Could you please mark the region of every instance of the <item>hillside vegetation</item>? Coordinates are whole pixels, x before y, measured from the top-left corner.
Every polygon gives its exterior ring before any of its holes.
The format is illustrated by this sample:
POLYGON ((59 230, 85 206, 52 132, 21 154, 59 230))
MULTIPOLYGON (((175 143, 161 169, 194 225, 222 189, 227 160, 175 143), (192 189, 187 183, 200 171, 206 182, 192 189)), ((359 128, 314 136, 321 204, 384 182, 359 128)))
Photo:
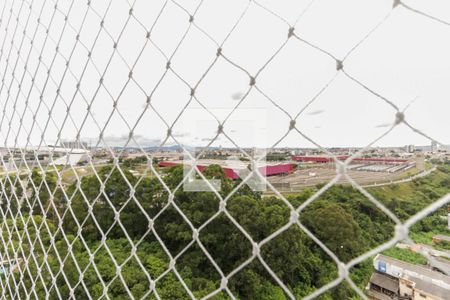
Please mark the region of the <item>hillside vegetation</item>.
MULTIPOLYGON (((2 178, 2 241, 0 248, 3 259, 21 257, 20 269, 0 277, 1 281, 9 280, 12 287, 19 279, 24 283, 15 291, 8 292, 18 298, 26 298, 29 290, 36 298, 68 298, 72 295, 84 300, 88 295, 95 298, 107 295, 112 299, 156 297, 151 293, 150 280, 156 281, 156 291, 162 299, 190 299, 180 278, 198 299, 220 288, 221 277, 218 269, 226 275, 233 273, 228 283, 229 290, 239 299, 288 299, 258 258, 249 261, 253 254, 249 237, 256 242, 262 241, 289 222, 290 211, 286 204, 276 197, 263 198, 244 185, 227 202, 227 213, 218 213, 220 201, 213 192, 184 192, 182 188, 178 189, 172 203, 168 198, 168 193, 156 177, 137 178, 124 168, 104 167, 97 175, 84 176, 80 183, 62 189, 54 174, 40 175, 35 171, 25 192, 15 177, 2 178), (199 238, 201 245, 192 242, 192 227, 200 228, 199 238), (172 257, 176 259, 176 268, 169 268, 172 257), (244 235, 235 224, 240 224, 249 236, 244 235), (214 258, 214 263, 207 258, 204 249, 214 258), (24 268, 23 261, 28 262, 28 269, 24 268), (10 238, 13 243, 5 244, 10 238), (242 264, 246 266, 236 271, 242 264)), ((363 195, 352 187, 339 185, 331 188, 302 212, 300 222, 345 263, 393 237, 394 223, 363 195)), ((261 257, 296 297, 301 298, 336 278, 338 270, 331 258, 295 224, 272 239, 261 248, 261 257)), ((450 165, 442 165, 432 175, 403 184, 369 189, 371 193, 404 221, 409 217, 450 191, 450 165)), ((446 207, 418 223, 412 230, 412 238, 423 237, 435 232, 446 233, 445 224, 438 216, 446 214, 446 207)), ((219 166, 209 166, 203 174, 207 177, 221 180, 221 197, 226 197, 239 183, 227 179, 219 166)), ((351 276, 360 287, 364 287, 372 271, 372 262, 368 260, 352 269, 351 276)), ((345 282, 324 294, 319 299, 348 299, 357 297, 345 282)), ((163 177, 166 185, 173 191, 183 179, 183 170, 178 166, 166 171, 163 177)), ((307 189, 287 199, 296 208, 312 195, 317 189, 307 189)), ((231 299, 223 290, 211 299, 231 299)))

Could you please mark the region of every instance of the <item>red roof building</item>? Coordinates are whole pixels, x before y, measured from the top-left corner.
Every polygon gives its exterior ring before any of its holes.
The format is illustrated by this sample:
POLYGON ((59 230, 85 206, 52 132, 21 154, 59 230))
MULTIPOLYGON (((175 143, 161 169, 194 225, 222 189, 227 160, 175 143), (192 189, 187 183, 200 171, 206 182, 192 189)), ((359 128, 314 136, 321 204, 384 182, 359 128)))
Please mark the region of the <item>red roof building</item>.
MULTIPOLYGON (((240 174, 241 170, 247 169, 249 163, 241 161, 236 162, 234 161, 207 160, 200 160, 197 164, 197 168, 202 172, 209 166, 215 164, 221 166, 227 178, 234 179, 238 179, 240 174)), ((292 172, 294 168, 294 164, 287 162, 266 162, 263 166, 258 167, 259 171, 263 176, 267 176, 285 174, 292 172)), ((159 162, 159 167, 169 167, 173 166, 182 165, 184 161, 163 161, 159 162)))
MULTIPOLYGON (((380 158, 374 157, 366 158, 358 157, 353 159, 353 161, 359 162, 376 163, 386 163, 390 164, 401 163, 405 163, 409 161, 407 159, 389 158, 380 158)), ((292 156, 291 159, 295 161, 304 162, 329 163, 334 161, 335 160, 331 157, 327 156, 292 156)), ((349 156, 337 156, 336 158, 341 161, 343 161, 349 158, 349 156)))

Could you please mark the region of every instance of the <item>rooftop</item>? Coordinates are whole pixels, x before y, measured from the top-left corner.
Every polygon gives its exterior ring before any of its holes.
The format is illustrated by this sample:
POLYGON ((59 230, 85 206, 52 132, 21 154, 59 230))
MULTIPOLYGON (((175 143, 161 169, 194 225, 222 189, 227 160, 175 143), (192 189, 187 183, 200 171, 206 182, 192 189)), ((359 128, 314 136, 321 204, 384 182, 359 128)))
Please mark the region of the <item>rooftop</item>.
POLYGON ((433 239, 437 239, 442 240, 448 242, 450 242, 450 236, 444 235, 439 235, 441 234, 433 236, 433 239))
POLYGON ((441 281, 448 285, 450 285, 450 276, 445 275, 422 266, 415 265, 395 259, 381 254, 380 254, 376 256, 375 260, 380 260, 396 266, 403 269, 419 274, 437 281, 441 281))
POLYGON ((374 272, 370 278, 370 282, 378 286, 388 290, 392 292, 397 293, 399 289, 399 283, 397 278, 397 280, 393 279, 392 278, 381 273, 375 272, 374 272))
MULTIPOLYGON (((247 166, 252 162, 248 161, 243 161, 236 159, 227 160, 207 159, 200 159, 197 161, 197 165, 207 166, 212 165, 218 165, 222 167, 226 167, 231 168, 237 170, 243 169, 247 169, 247 166)), ((285 165, 292 164, 292 162, 286 161, 262 161, 256 164, 260 167, 270 166, 285 165)), ((185 161, 181 160, 168 161, 175 164, 186 164, 190 166, 191 162, 188 158, 185 161)))
POLYGON ((422 291, 426 293, 428 293, 446 300, 450 300, 450 293, 448 289, 444 288, 418 278, 414 277, 410 277, 409 280, 415 282, 415 289, 421 290, 422 291))

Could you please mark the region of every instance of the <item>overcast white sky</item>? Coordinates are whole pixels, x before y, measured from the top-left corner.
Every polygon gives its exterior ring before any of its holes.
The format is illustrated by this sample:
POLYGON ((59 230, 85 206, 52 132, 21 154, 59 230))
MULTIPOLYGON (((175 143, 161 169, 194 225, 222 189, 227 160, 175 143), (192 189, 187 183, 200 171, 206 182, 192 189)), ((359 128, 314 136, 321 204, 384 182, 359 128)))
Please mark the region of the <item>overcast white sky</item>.
MULTIPOLYGON (((155 0, 138 0, 134 2, 133 14, 122 34, 116 51, 108 65, 116 41, 128 18, 131 0, 92 0, 89 10, 85 1, 60 0, 30 0, 22 6, 22 1, 5 0, 0 5, 2 12, 0 27, 0 75, 3 79, 0 91, 1 118, 0 133, 2 145, 24 145, 29 134, 31 145, 38 145, 43 134, 46 144, 57 140, 59 129, 61 138, 73 139, 81 127, 81 138, 95 140, 103 127, 106 142, 111 146, 121 145, 136 122, 135 139, 143 146, 156 145, 165 138, 167 127, 150 107, 143 115, 148 95, 152 93, 151 105, 171 125, 182 110, 187 110, 174 125, 173 132, 179 141, 192 145, 204 145, 214 136, 217 126, 207 112, 194 100, 186 107, 190 97, 190 86, 194 86, 215 60, 218 47, 215 42, 222 44, 241 14, 249 7, 241 21, 222 46, 224 55, 236 65, 254 75, 286 41, 289 25, 256 4, 243 0, 204 0, 195 14, 195 26, 191 26, 179 48, 175 51, 189 25, 189 13, 193 14, 200 0, 177 0, 184 10, 171 1, 155 0), (104 30, 100 30, 100 22, 110 1, 111 5, 104 20, 104 30), (157 85, 166 70, 167 57, 171 57, 171 69, 157 85), (146 39, 146 33, 155 22, 151 35, 152 43, 146 39), (92 115, 87 115, 87 105, 93 98, 92 115), (124 89, 130 70, 133 66, 133 78, 124 89), (88 50, 94 42, 92 60, 88 61, 88 50), (100 78, 106 67, 103 85, 98 89, 100 78), (75 36, 83 23, 78 44, 75 36), (55 57, 55 48, 61 35, 58 53, 55 57), (66 61, 70 57, 69 69, 65 75, 66 61), (70 23, 64 28, 64 14, 70 23), (55 1, 59 7, 53 18, 55 1), (47 70, 51 67, 51 76, 48 81, 47 70), (75 90, 79 80, 81 93, 75 90), (67 104, 71 103, 67 120, 67 104), (155 24, 156 18, 163 7, 162 13, 155 24), (112 107, 117 99, 117 111, 112 107), (42 64, 38 59, 42 50, 42 64), (61 83, 59 97, 56 91, 61 83), (46 27, 50 36, 46 40, 46 27)), ((381 26, 344 61, 345 70, 402 109, 414 100, 406 112, 406 118, 411 124, 442 143, 450 144, 450 28, 398 6, 381 26)), ((297 118, 297 127, 322 146, 364 146, 388 129, 385 124, 393 123, 395 113, 393 108, 352 81, 340 72, 327 89, 297 118)), ((292 37, 284 47, 259 75, 256 81, 257 87, 291 115, 295 116, 327 82, 336 75, 336 62, 330 57, 292 37)), ((298 36, 341 58, 392 10, 392 0, 316 0, 295 24, 295 31, 298 36)), ((238 110, 225 125, 225 130, 239 146, 271 146, 285 134, 289 126, 289 117, 253 88, 238 110)), ((198 99, 222 121, 249 88, 249 76, 220 56, 195 91, 198 99)), ((259 2, 292 25, 311 0, 259 0, 259 2)), ((430 144, 428 140, 402 125, 375 145, 384 146, 421 145, 430 144)), ((450 22, 450 2, 446 0, 404 0, 406 4, 450 22)), ((292 131, 278 146, 307 147, 313 146, 292 131)), ((226 138, 222 137, 212 145, 231 146, 226 138)))

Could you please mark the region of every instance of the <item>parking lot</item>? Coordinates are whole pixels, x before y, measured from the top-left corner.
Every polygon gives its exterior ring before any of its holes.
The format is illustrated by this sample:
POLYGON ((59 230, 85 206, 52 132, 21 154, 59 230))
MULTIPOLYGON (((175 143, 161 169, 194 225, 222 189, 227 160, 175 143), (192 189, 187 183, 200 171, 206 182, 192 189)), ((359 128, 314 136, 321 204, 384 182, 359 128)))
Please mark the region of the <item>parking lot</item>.
MULTIPOLYGON (((329 182, 336 176, 336 172, 334 164, 316 164, 314 165, 300 164, 297 170, 290 174, 286 175, 268 177, 268 181, 278 189, 283 192, 295 192, 307 187, 329 182)), ((391 172, 384 171, 388 169, 385 165, 372 165, 369 167, 365 167, 361 164, 350 165, 347 171, 348 175, 361 185, 369 185, 377 183, 381 183, 394 181, 410 177, 425 170, 425 165, 422 161, 416 163, 416 166, 402 169, 401 171, 391 172)), ((343 177, 338 180, 338 184, 349 184, 349 181, 343 177)))

